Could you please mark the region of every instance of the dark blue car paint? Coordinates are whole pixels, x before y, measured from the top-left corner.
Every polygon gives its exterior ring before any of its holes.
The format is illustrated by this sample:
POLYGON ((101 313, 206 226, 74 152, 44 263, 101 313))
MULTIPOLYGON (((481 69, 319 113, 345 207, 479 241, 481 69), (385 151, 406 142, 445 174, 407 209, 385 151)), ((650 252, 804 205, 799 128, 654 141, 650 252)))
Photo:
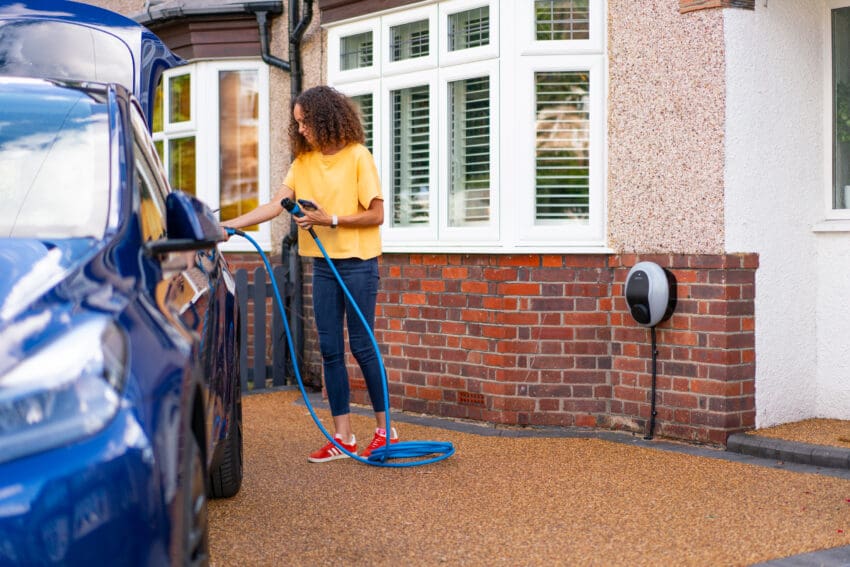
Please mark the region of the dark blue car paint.
MULTIPOLYGON (((238 319, 233 282, 216 249, 183 253, 188 265, 177 273, 164 269, 161 260, 146 253, 139 218, 139 200, 132 188, 132 132, 129 93, 112 87, 107 104, 112 121, 112 201, 117 213, 103 240, 75 239, 47 241, 0 239, 0 270, 0 299, 0 307, 23 280, 33 279, 33 265, 51 249, 61 258, 50 277, 49 285, 28 303, 10 308, 11 318, 0 317, 0 337, 20 336, 19 344, 0 363, 12 366, 86 317, 108 317, 125 331, 129 347, 129 370, 118 413, 103 430, 71 444, 0 464, 0 564, 118 564, 167 565, 176 559, 179 519, 181 450, 188 434, 200 435, 207 464, 214 467, 220 457, 217 443, 225 438, 233 398, 239 387, 236 324, 238 319), (24 322, 38 314, 49 314, 49 323, 32 332, 24 322), (192 278, 195 292, 189 301, 182 289, 192 278)), ((5 109, 0 103, 0 120, 5 109)))

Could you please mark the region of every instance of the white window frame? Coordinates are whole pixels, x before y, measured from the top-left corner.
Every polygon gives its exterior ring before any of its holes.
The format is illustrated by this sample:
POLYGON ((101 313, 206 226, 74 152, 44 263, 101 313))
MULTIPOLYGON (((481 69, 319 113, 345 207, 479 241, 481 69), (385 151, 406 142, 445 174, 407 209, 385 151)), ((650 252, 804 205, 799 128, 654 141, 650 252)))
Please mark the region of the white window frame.
POLYGON ((491 114, 499 115, 498 87, 499 83, 498 60, 489 60, 461 66, 454 66, 441 69, 439 85, 439 101, 443 103, 439 115, 439 140, 444 142, 439 144, 439 156, 438 163, 440 187, 445 187, 446 191, 439 191, 440 198, 438 224, 439 228, 438 239, 444 238, 456 241, 460 240, 478 243, 486 242, 495 245, 500 241, 499 170, 498 150, 500 121, 496 120, 490 122, 490 222, 485 226, 453 227, 448 226, 448 188, 450 187, 449 124, 448 86, 450 82, 486 76, 490 77, 490 102, 491 114))
POLYGON ((490 40, 488 45, 455 51, 448 51, 448 30, 439 30, 438 38, 439 48, 439 59, 441 66, 445 66, 465 63, 499 57, 499 3, 488 0, 452 0, 439 4, 439 24, 445 24, 451 14, 468 11, 489 5, 489 36, 490 40))
MULTIPOLYGON (((833 92, 833 85, 832 14, 832 10, 850 7, 850 0, 829 0, 825 5, 823 30, 824 30, 823 50, 824 70, 824 116, 824 172, 824 215, 826 220, 850 221, 850 208, 844 209, 833 208, 834 173, 833 169, 834 153, 834 126, 835 122, 833 92)), ((842 229, 850 231, 850 223, 842 222, 842 229)))
POLYGON ((191 69, 186 69, 182 67, 165 72, 162 79, 163 89, 163 133, 170 138, 185 134, 191 133, 196 130, 197 116, 198 97, 194 82, 194 74, 191 69), (169 80, 179 77, 189 74, 191 87, 190 94, 190 120, 182 122, 172 123, 170 119, 170 90, 168 87, 169 80))
POLYGON ((381 73, 384 77, 395 74, 403 74, 435 68, 438 60, 438 44, 435 39, 440 32, 437 22, 438 13, 435 6, 426 6, 421 8, 417 8, 401 11, 381 18, 381 32, 382 44, 377 48, 381 61, 381 73), (429 56, 404 59, 399 61, 390 61, 390 42, 392 38, 391 28, 414 22, 426 19, 429 23, 429 56))
POLYGON ((362 81, 376 78, 380 76, 381 30, 378 20, 365 20, 346 25, 331 28, 328 32, 328 74, 337 78, 337 81, 344 82, 362 81), (372 32, 373 43, 372 66, 346 70, 340 70, 340 44, 343 39, 350 36, 358 35, 367 32, 372 32))
POLYGON ((534 16, 534 0, 523 0, 515 3, 515 18, 519 51, 523 55, 540 55, 556 53, 583 54, 598 53, 604 49, 604 37, 605 15, 604 10, 600 8, 601 0, 590 0, 589 4, 591 9, 589 27, 589 40, 562 40, 540 41, 536 39, 534 16))
MULTIPOLYGON (((163 104, 168 105, 167 78, 188 73, 191 77, 191 121, 170 125, 164 116, 163 132, 168 138, 183 134, 194 134, 196 147, 196 196, 216 212, 220 208, 219 129, 219 72, 224 71, 257 71, 260 97, 258 112, 259 137, 258 142, 258 200, 260 204, 267 202, 271 195, 270 187, 269 82, 268 66, 259 59, 244 59, 212 60, 197 61, 165 72, 163 78, 163 104), (197 96, 202 91, 206 96, 197 96)), ((247 232, 264 250, 272 250, 270 223, 260 223, 259 230, 247 232)), ((219 245, 221 251, 230 252, 256 251, 247 239, 233 238, 219 245)), ((167 172, 170 159, 167 140, 161 135, 155 135, 155 139, 164 141, 164 162, 167 172)))
POLYGON ((603 140, 592 132, 589 151, 589 218, 585 221, 564 222, 560 224, 536 225, 535 199, 536 157, 534 149, 536 145, 536 135, 534 110, 535 94, 534 76, 537 71, 588 71, 590 78, 589 111, 591 118, 603 111, 603 100, 599 87, 602 62, 581 56, 565 56, 556 58, 531 57, 523 58, 522 70, 518 75, 517 108, 524 110, 524 116, 518 120, 515 147, 527 148, 527 151, 514 152, 520 179, 532 180, 528 191, 514 205, 517 214, 520 246, 534 246, 557 242, 561 242, 574 246, 601 244, 604 237, 603 213, 604 197, 600 175, 603 155, 603 140))
MULTIPOLYGON (((382 230, 385 237, 392 242, 405 243, 417 243, 435 241, 438 235, 437 225, 434 221, 437 217, 439 193, 438 168, 437 160, 438 154, 438 130, 437 115, 432 111, 429 116, 429 178, 431 182, 429 189, 429 224, 425 226, 416 225, 395 227, 392 225, 393 177, 391 153, 392 141, 392 120, 388 118, 383 120, 379 146, 385 150, 380 153, 385 157, 381 161, 382 192, 384 197, 385 221, 382 230)), ((391 92, 418 86, 428 86, 429 96, 432 105, 438 95, 436 69, 429 72, 400 75, 388 78, 382 81, 381 101, 381 112, 383 117, 389 117, 391 110, 391 92)))
POLYGON ((369 28, 377 31, 373 61, 381 61, 375 78, 367 82, 347 72, 334 71, 339 55, 330 55, 328 82, 347 94, 361 94, 364 88, 375 89, 375 120, 381 122, 379 137, 376 123, 374 155, 381 171, 385 200, 385 219, 392 219, 392 176, 390 90, 429 83, 431 101, 431 162, 430 223, 428 227, 393 227, 387 221, 382 228, 384 252, 456 252, 509 253, 513 252, 572 253, 600 253, 610 251, 606 242, 606 165, 607 119, 606 111, 607 71, 605 24, 607 6, 604 0, 592 0, 588 40, 534 41, 534 5, 532 1, 476 0, 427 0, 414 5, 373 13, 358 19, 327 26, 329 40, 338 46, 339 38, 369 28), (590 120, 589 219, 535 227, 535 153, 534 72, 551 71, 587 71, 590 76, 589 108, 590 120), (491 75, 491 226, 448 227, 449 147, 447 89, 450 81, 484 75, 491 75), (447 15, 489 5, 490 45, 448 53, 447 15), (389 63, 390 27, 429 18, 430 56, 389 63))

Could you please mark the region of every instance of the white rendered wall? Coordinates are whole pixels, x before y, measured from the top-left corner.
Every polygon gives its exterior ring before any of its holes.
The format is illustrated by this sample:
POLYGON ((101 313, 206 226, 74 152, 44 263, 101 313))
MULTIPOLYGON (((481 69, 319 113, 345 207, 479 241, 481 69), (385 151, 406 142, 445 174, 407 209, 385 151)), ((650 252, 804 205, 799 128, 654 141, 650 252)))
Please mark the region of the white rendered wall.
POLYGON ((825 188, 830 181, 825 174, 825 124, 823 44, 824 8, 822 2, 790 0, 757 1, 755 11, 724 9, 724 30, 726 47, 725 224, 726 252, 758 252, 760 262, 756 280, 756 428, 814 417, 850 419, 850 391, 847 387, 850 322, 850 233, 817 233, 812 229, 824 220, 825 188))

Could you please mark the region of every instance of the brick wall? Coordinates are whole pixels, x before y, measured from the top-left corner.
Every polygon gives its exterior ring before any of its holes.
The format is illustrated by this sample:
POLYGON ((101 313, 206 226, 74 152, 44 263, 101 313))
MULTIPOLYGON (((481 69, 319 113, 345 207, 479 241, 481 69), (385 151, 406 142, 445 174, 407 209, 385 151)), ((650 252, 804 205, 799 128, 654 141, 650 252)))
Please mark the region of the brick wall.
POLYGON ((631 319, 623 295, 624 281, 630 267, 641 260, 650 260, 670 269, 677 278, 678 302, 673 317, 657 327, 657 414, 656 434, 689 441, 723 444, 730 433, 753 428, 755 423, 754 385, 755 367, 754 302, 757 255, 635 256, 626 255, 611 258, 611 267, 615 274, 612 290, 614 299, 611 315, 612 339, 611 405, 609 415, 602 417, 598 425, 605 427, 643 430, 650 414, 651 390, 651 345, 649 329, 636 326, 631 319))
MULTIPOLYGON (((657 326, 656 421, 654 435, 717 445, 723 445, 730 433, 754 427, 754 283, 757 255, 473 255, 389 254, 383 255, 376 332, 387 370, 392 407, 408 411, 508 425, 597 427, 646 433, 650 413, 652 376, 650 331, 632 321, 622 292, 628 270, 638 261, 649 260, 671 270, 677 279, 677 307, 673 317, 657 326)), ((311 309, 306 308, 307 379, 319 380, 320 366, 311 309)), ((349 358, 353 402, 368 403, 365 385, 353 359, 349 358)), ((310 263, 304 268, 305 290, 309 293, 310 263)))

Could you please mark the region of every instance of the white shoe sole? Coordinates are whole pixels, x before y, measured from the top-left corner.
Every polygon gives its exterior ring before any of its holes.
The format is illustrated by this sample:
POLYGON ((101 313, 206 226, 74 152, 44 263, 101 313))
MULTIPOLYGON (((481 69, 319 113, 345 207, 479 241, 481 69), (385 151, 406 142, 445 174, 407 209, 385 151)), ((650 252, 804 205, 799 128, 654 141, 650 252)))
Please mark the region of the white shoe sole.
MULTIPOLYGON (((346 458, 350 456, 342 452, 338 448, 334 448, 330 451, 336 451, 339 453, 323 458, 317 458, 308 456, 308 461, 314 463, 318 463, 327 462, 331 461, 346 458)), ((356 454, 356 450, 351 452, 356 454)))

